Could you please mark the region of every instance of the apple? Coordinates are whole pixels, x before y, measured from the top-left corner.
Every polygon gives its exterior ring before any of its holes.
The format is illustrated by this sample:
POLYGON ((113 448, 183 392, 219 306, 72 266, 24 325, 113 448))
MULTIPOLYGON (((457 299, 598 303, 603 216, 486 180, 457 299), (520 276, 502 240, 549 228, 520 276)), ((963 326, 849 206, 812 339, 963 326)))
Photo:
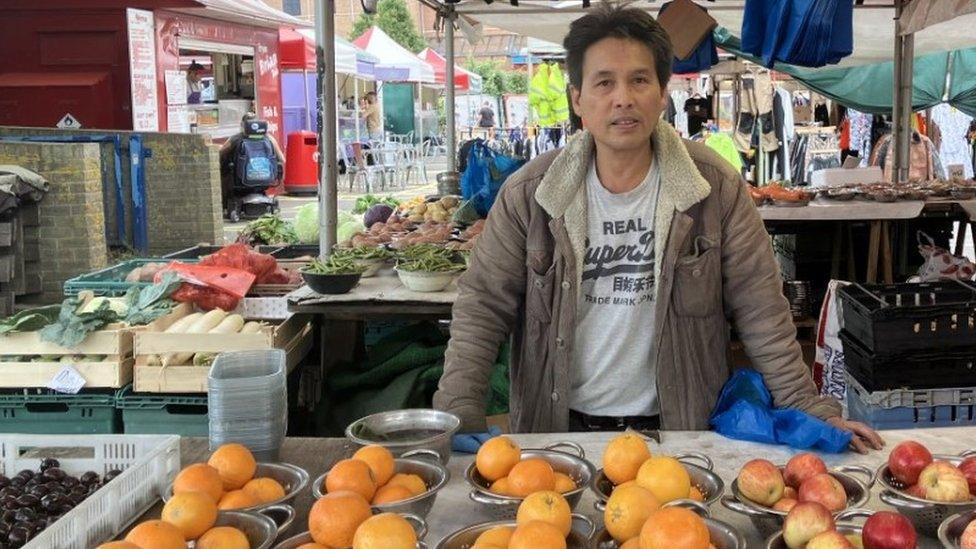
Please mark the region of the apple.
POLYGON ((976 549, 976 521, 972 521, 967 526, 960 537, 960 549, 976 549))
POLYGON ((884 511, 875 513, 867 519, 862 529, 862 536, 865 549, 916 549, 917 535, 913 525, 907 518, 897 513, 884 511))
POLYGON ((967 479, 971 495, 976 495, 976 457, 969 457, 962 461, 958 467, 967 479))
POLYGON ((847 508, 847 496, 842 484, 829 474, 823 473, 807 479, 799 489, 799 502, 816 502, 821 504, 832 512, 837 512, 847 508))
POLYGON ((795 505, 788 514, 784 521, 783 528, 783 539, 789 549, 798 549, 803 547, 816 536, 821 533, 835 530, 835 522, 829 510, 819 503, 813 502, 806 502, 795 505))
POLYGON ((907 441, 899 444, 891 451, 888 461, 888 469, 896 479, 902 483, 909 486, 917 483, 921 471, 933 461, 933 457, 926 447, 915 441, 907 441))
POLYGON ((817 535, 808 542, 805 549, 855 549, 854 545, 843 535, 836 531, 828 531, 817 535))
POLYGON ((925 492, 923 487, 918 484, 914 484, 904 491, 910 495, 921 499, 925 499, 925 492))
POLYGON ((790 486, 787 486, 784 490, 783 495, 783 499, 791 499, 798 500, 798 493, 797 489, 790 486))
POLYGON ((738 487, 743 496, 760 505, 771 506, 781 499, 785 486, 782 474, 778 468, 769 461, 760 459, 747 462, 740 471, 737 480, 738 487))
POLYGON ((798 454, 791 458, 787 463, 783 472, 784 480, 787 486, 797 489, 802 485, 805 480, 818 474, 827 472, 826 464, 817 455, 807 452, 798 454))
POLYGON ((861 534, 849 534, 845 536, 851 543, 856 549, 865 549, 862 538, 861 534))
POLYGON ((918 481, 924 492, 924 499, 941 502, 962 502, 970 500, 969 485, 964 474, 950 463, 943 461, 935 461, 921 471, 918 481))
POLYGON ((779 511, 788 513, 798 502, 796 499, 791 498, 783 497, 772 506, 773 509, 779 511))

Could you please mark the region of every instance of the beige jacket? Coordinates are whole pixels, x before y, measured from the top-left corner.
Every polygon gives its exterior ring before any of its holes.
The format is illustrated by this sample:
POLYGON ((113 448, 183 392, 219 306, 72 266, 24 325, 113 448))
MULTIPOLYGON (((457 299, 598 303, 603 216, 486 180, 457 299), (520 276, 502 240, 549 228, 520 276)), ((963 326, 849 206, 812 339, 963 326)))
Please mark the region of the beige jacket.
MULTIPOLYGON (((803 359, 769 238, 740 175, 723 159, 703 145, 682 140, 670 125, 659 123, 652 139, 662 176, 655 220, 656 325, 638 327, 656 340, 651 364, 655 364, 663 429, 703 431, 722 387, 732 373, 728 362, 729 320, 734 324, 754 367, 762 373, 777 406, 799 408, 822 418, 841 415, 839 402, 819 397, 803 359)), ((504 339, 512 336, 510 422, 514 432, 558 432, 568 430, 568 401, 581 276, 587 230, 585 176, 595 148, 591 135, 583 131, 562 150, 542 155, 511 176, 503 187, 472 256, 469 270, 460 279, 444 373, 434 400, 435 407, 460 415, 465 431, 484 430, 485 402, 491 366, 504 339)))

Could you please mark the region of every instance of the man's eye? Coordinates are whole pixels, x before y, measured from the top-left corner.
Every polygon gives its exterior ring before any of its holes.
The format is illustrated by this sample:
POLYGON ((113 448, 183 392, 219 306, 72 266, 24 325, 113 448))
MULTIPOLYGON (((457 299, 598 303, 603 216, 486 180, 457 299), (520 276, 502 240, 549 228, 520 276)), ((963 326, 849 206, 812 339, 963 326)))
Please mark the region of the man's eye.
POLYGON ((608 80, 602 80, 597 83, 597 86, 608 86, 610 83, 610 81, 608 80))

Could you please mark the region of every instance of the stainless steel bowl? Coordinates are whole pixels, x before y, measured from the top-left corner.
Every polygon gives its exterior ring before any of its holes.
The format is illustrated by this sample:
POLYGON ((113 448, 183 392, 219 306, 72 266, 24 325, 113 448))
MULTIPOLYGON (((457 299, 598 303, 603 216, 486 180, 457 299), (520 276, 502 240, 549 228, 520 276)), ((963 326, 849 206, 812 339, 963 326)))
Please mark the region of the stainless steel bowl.
MULTIPOLYGON (((848 509, 837 514, 835 518, 837 520, 836 525, 836 530, 843 535, 861 535, 862 531, 862 525, 849 522, 850 519, 861 517, 869 517, 874 511, 863 509, 848 509)), ((765 545, 766 549, 789 549, 784 540, 782 529, 769 537, 765 545)))
MULTIPOLYGON (((976 509, 976 500, 971 500, 964 502, 938 502, 912 496, 905 491, 905 486, 892 476, 886 463, 880 466, 875 477, 884 489, 880 492, 879 497, 883 502, 893 507, 899 512, 907 517, 921 533, 934 536, 939 530, 941 524, 950 516, 976 509)), ((975 450, 968 450, 957 456, 947 455, 933 455, 934 460, 943 460, 958 466, 965 458, 976 454, 975 450)))
POLYGON ((449 462, 451 451, 451 438, 460 428, 460 419, 453 414, 430 409, 406 409, 379 413, 364 417, 350 424, 345 430, 345 434, 348 439, 360 445, 378 445, 388 448, 396 458, 409 451, 419 449, 428 449, 436 451, 440 457, 440 461, 445 465, 449 462))
MULTIPOLYGON (((504 520, 477 524, 458 530, 446 536, 436 545, 434 549, 468 549, 472 547, 479 536, 488 530, 498 527, 510 527, 514 528, 516 524, 514 520, 504 520)), ((577 514, 573 514, 574 528, 567 537, 567 549, 590 549, 590 541, 595 528, 592 522, 587 517, 577 514), (576 525, 583 525, 586 529, 585 533, 578 531, 576 525)))
MULTIPOLYGON (((731 485, 732 496, 722 496, 721 501, 722 505, 731 510, 748 516, 764 538, 768 537, 782 528, 783 521, 787 513, 757 504, 744 497, 738 489, 737 480, 734 480, 731 485)), ((870 498, 870 489, 873 484, 874 473, 866 467, 855 465, 836 467, 828 472, 842 484, 847 495, 848 509, 861 508, 870 498), (852 476, 854 474, 862 475, 867 479, 863 482, 852 476)), ((838 516, 840 512, 833 515, 838 516)))
MULTIPOLYGON (((418 537, 417 549, 427 549, 427 545, 423 540, 426 536, 428 529, 427 523, 421 518, 413 515, 405 514, 401 514, 411 525, 414 529, 418 537)), ((310 532, 306 531, 286 539, 278 543, 274 549, 295 549, 304 544, 315 542, 311 536, 310 532)))
POLYGON ((219 514, 214 526, 229 526, 239 529, 247 538, 251 549, 267 549, 271 547, 278 535, 279 530, 273 519, 261 513, 256 513, 236 511, 224 511, 219 514))
MULTIPOLYGON (((698 488, 705 498, 705 504, 709 506, 716 502, 724 493, 725 485, 721 478, 713 472, 713 463, 706 455, 699 453, 686 453, 673 456, 684 465, 691 479, 692 485, 698 488)), ((597 501, 593 504, 598 511, 603 512, 607 501, 614 488, 614 484, 606 477, 602 468, 597 471, 590 487, 597 497, 597 501)))
MULTIPOLYGON (((559 442, 542 449, 522 449, 521 454, 522 459, 538 458, 547 461, 555 471, 568 475, 577 485, 576 489, 563 494, 572 509, 576 508, 584 492, 596 475, 595 467, 585 459, 585 453, 582 447, 573 442, 559 442), (571 448, 577 455, 561 451, 556 448, 571 448)), ((469 494, 470 499, 483 505, 491 516, 498 520, 507 520, 515 518, 518 506, 525 498, 508 496, 493 493, 489 489, 491 483, 479 474, 473 460, 464 473, 468 483, 473 489, 469 494)))
POLYGON ((976 510, 971 510, 947 517, 940 525, 937 532, 938 538, 944 547, 954 549, 959 549, 961 536, 970 523, 976 520, 976 510))
MULTIPOLYGON (((425 493, 408 499, 393 503, 372 506, 375 511, 382 512, 391 512, 401 514, 410 514, 426 518, 435 501, 438 491, 447 485, 450 479, 450 472, 440 463, 438 454, 434 451, 421 449, 407 452, 400 458, 395 459, 396 473, 413 474, 418 475, 429 489, 425 493), (412 457, 425 458, 423 459, 408 459, 412 457)), ((317 500, 325 494, 324 485, 328 471, 315 479, 312 488, 313 494, 317 500)))
MULTIPOLYGON (((744 549, 748 546, 746 540, 736 528, 726 523, 711 518, 709 509, 704 503, 688 500, 677 500, 663 505, 667 507, 683 507, 693 511, 702 516, 709 531, 710 543, 717 549, 744 549)), ((596 535, 593 539, 593 549, 616 549, 619 545, 604 527, 596 535)))

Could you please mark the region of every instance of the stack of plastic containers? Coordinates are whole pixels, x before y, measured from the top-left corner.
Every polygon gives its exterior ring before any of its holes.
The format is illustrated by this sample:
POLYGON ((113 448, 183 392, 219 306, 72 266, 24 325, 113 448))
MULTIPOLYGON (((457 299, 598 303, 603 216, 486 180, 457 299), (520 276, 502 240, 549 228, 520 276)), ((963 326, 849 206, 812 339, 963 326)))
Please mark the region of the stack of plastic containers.
POLYGON ((230 352, 220 354, 214 362, 208 375, 209 437, 211 451, 223 444, 234 442, 247 446, 255 455, 257 461, 277 461, 279 449, 286 435, 287 427, 287 405, 285 351, 277 349, 269 350, 230 352))

